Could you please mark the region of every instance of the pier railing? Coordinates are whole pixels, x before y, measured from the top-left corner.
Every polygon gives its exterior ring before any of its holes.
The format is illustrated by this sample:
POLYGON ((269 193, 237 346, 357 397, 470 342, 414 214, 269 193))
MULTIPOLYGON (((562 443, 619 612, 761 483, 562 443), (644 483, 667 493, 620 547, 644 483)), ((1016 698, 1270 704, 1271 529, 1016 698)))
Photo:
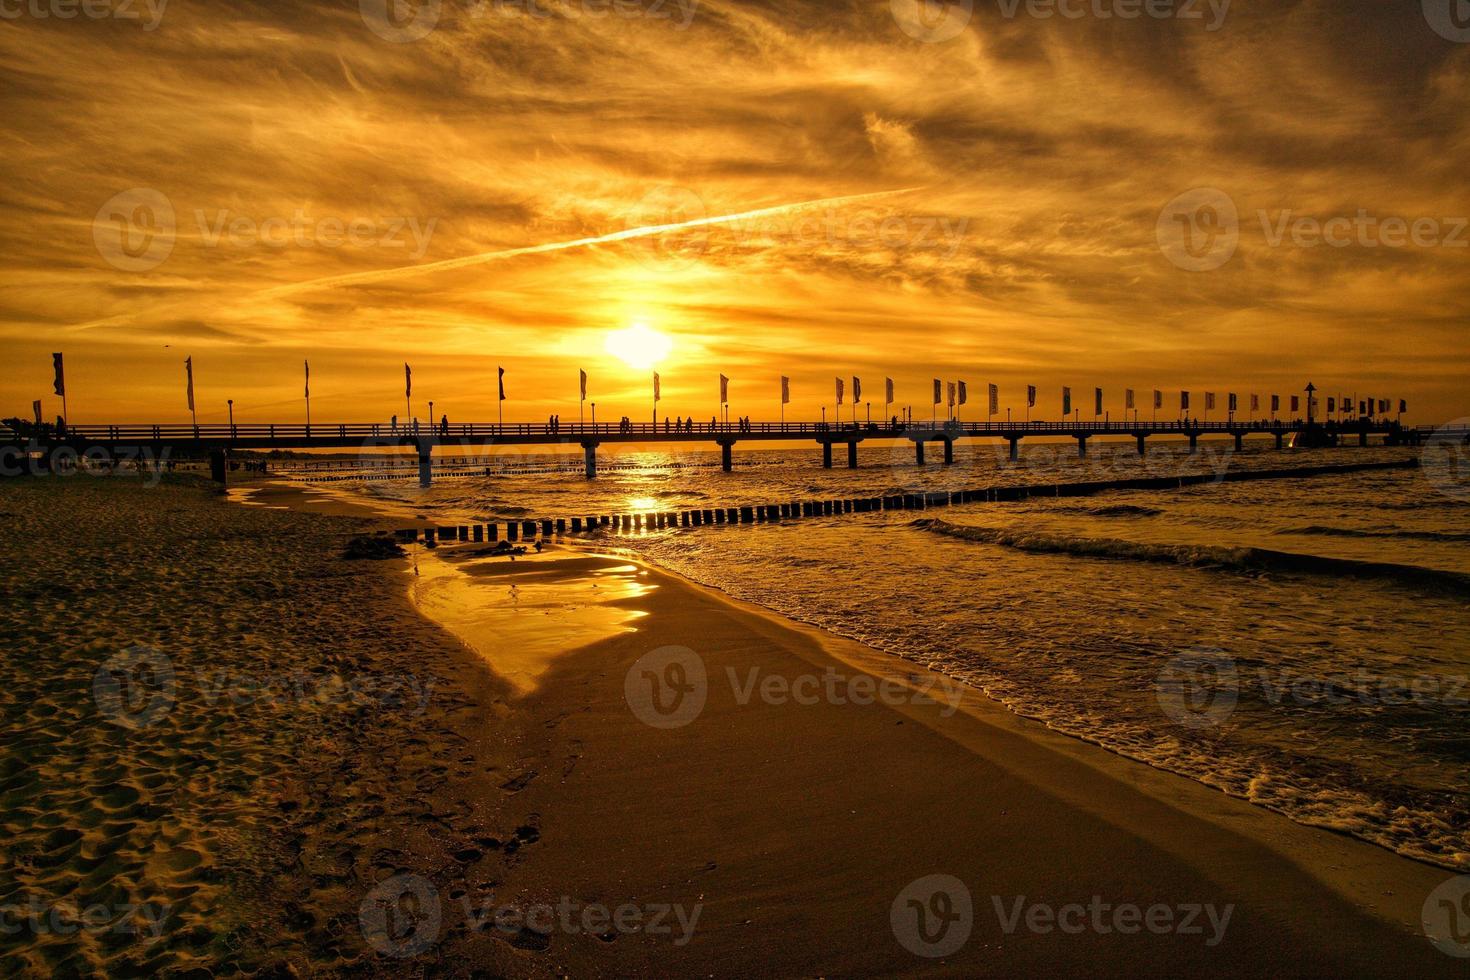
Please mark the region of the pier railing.
MULTIPOLYGON (((100 442, 201 440, 214 442, 275 440, 295 443, 316 439, 482 439, 509 438, 553 442, 589 438, 646 438, 652 440, 751 436, 824 438, 846 436, 869 437, 1012 435, 1179 433, 1293 432, 1305 427, 1302 420, 1097 420, 1071 421, 1016 421, 812 422, 753 422, 744 427, 734 422, 670 422, 452 423, 433 426, 383 422, 360 423, 252 423, 68 425, 64 436, 75 439, 100 442)), ((1328 423, 1326 427, 1358 432, 1358 423, 1328 423)), ((1382 430, 1382 424, 1373 424, 1371 430, 1382 430)))

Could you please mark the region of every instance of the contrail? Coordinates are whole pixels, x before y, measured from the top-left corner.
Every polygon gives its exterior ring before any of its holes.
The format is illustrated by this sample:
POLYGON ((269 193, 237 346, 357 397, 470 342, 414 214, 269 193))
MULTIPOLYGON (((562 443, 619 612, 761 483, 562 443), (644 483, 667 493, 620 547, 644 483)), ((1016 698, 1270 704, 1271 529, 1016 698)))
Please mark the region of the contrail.
POLYGON ((667 224, 644 226, 604 235, 497 251, 428 263, 326 277, 267 289, 256 295, 277 296, 302 291, 368 283, 455 269, 522 256, 552 252, 660 235, 681 230, 767 216, 822 205, 836 205, 915 192, 923 187, 910 188, 812 200, 723 215, 667 224))

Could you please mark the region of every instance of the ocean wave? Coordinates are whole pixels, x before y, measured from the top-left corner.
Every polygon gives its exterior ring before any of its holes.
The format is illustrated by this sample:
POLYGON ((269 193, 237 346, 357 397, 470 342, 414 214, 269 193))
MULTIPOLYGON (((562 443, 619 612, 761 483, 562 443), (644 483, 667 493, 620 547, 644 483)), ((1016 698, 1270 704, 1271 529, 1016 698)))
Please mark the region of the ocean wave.
POLYGON ((1304 526, 1280 529, 1272 533, 1279 534, 1293 534, 1307 536, 1324 536, 1378 539, 1400 539, 1445 542, 1470 542, 1470 533, 1460 532, 1413 530, 1406 529, 1378 530, 1359 529, 1317 525, 1304 526))
POLYGON ((1164 515, 1165 511, 1159 508, 1133 504, 1107 504, 1092 506, 1054 506, 1046 509, 1054 512, 1075 513, 1101 517, 1152 517, 1164 515))
POLYGON ((944 536, 1034 553, 1071 555, 1079 557, 1164 563, 1206 569, 1215 568, 1248 574, 1282 572, 1388 580, 1419 587, 1470 594, 1470 575, 1414 565, 1374 562, 1249 547, 1226 547, 1202 545, 1151 544, 1104 537, 1083 537, 1017 528, 996 528, 954 524, 940 519, 923 518, 913 521, 910 526, 944 536))

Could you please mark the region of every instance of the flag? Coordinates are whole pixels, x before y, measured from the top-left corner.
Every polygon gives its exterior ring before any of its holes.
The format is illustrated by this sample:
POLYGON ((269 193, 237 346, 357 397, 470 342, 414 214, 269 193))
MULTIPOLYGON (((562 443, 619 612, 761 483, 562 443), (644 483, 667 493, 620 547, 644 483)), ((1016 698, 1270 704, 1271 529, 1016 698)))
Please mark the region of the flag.
POLYGON ((1390 409, 1390 402, 1387 398, 1380 400, 1380 413, 1387 413, 1390 409))
POLYGON ((187 381, 187 399, 188 407, 191 412, 195 410, 194 392, 192 368, 192 357, 188 357, 185 361, 187 381))
POLYGON ((498 397, 499 401, 505 401, 506 397, 504 383, 505 368, 498 366, 498 397))
POLYGON ((933 404, 940 404, 943 400, 941 392, 941 381, 938 379, 933 379, 933 404))
POLYGON ((1027 408, 1034 408, 1036 403, 1037 388, 1033 385, 1027 385, 1027 408))
POLYGON ((660 377, 658 372, 653 372, 653 384, 654 402, 657 403, 661 398, 661 392, 660 377))
POLYGON ((1125 390, 1125 409, 1132 410, 1135 408, 1135 393, 1133 389, 1129 388, 1125 390))
POLYGON ((1253 393, 1250 397, 1250 408, 1253 413, 1260 410, 1260 404, 1259 395, 1253 393))
POLYGON ((1299 411, 1300 400, 1299 396, 1293 395, 1290 399, 1290 411, 1295 412, 1299 411))
POLYGON ((860 378, 854 376, 852 380, 853 384, 852 391, 852 400, 855 405, 861 401, 861 383, 860 378))
POLYGON ((958 381, 958 403, 962 406, 967 403, 967 384, 963 381, 958 381))
POLYGON ((992 415, 998 414, 998 386, 992 382, 988 387, 988 413, 992 415))
POLYGON ((885 405, 891 405, 894 401, 894 381, 890 378, 885 378, 885 405))
POLYGON ((953 408, 956 403, 956 384, 950 381, 947 385, 947 400, 948 407, 953 408))
POLYGON ((1358 415, 1368 415, 1368 402, 1365 400, 1360 400, 1358 415))
POLYGON ((40 426, 42 419, 42 401, 38 399, 33 401, 33 411, 36 424, 40 426))
POLYGON ((1157 410, 1163 407, 1163 399, 1161 390, 1153 390, 1153 408, 1157 410))
POLYGON ((1273 414, 1277 413, 1280 408, 1280 396, 1275 394, 1271 395, 1271 410, 1273 414))
POLYGON ((1215 392, 1206 392, 1205 399, 1205 407, 1206 411, 1215 409, 1216 405, 1215 392))
POLYGON ((835 379, 836 404, 840 406, 844 403, 844 397, 845 387, 843 379, 839 377, 835 379))
POLYGON ((580 370, 580 398, 583 402, 587 400, 587 386, 588 378, 585 370, 580 370))
POLYGON ((1190 392, 1186 390, 1180 392, 1180 405, 1181 411, 1187 412, 1190 408, 1190 392))
POLYGON ((1234 412, 1238 410, 1238 398, 1237 394, 1232 392, 1228 394, 1228 410, 1234 412))
POLYGON ((720 388, 720 404, 728 404, 728 391, 729 379, 722 374, 719 376, 720 388))
POLYGON ((781 404, 785 405, 790 403, 789 383, 790 379, 786 376, 781 376, 781 404))
POLYGON ((59 352, 53 354, 54 381, 53 383, 54 393, 59 396, 65 397, 65 388, 63 358, 63 354, 59 352))
POLYGON ((1330 415, 1336 411, 1336 399, 1330 395, 1327 399, 1327 410, 1330 415))
POLYGON ((304 360, 304 370, 305 374, 304 387, 304 397, 309 399, 310 395, 309 384, 310 373, 309 366, 309 361, 304 360))
POLYGON ((409 364, 405 362, 405 383, 406 387, 405 394, 405 398, 411 398, 412 385, 411 378, 411 370, 409 364))
POLYGON ((1400 399, 1399 404, 1398 411, 1401 413, 1408 412, 1407 403, 1405 399, 1400 399))
POLYGON ((1072 413, 1071 402, 1071 392, 1070 387, 1063 387, 1063 417, 1067 416, 1072 413))
POLYGON ((1103 389, 1099 388, 1095 388, 1095 416, 1103 414, 1103 389))

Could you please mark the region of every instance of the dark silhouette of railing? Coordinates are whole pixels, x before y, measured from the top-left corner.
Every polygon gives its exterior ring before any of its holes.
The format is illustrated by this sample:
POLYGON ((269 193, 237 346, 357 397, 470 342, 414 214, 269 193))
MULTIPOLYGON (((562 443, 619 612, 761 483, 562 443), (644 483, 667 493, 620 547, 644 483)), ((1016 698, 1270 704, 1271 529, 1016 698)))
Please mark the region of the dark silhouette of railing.
MULTIPOLYGON (((481 423, 451 423, 447 425, 372 423, 253 423, 68 425, 62 439, 96 443, 117 442, 179 442, 191 440, 228 443, 266 440, 307 445, 313 440, 426 439, 442 440, 503 438, 554 443, 589 437, 602 439, 707 440, 712 437, 823 438, 933 436, 938 438, 989 435, 1118 435, 1185 433, 1294 433, 1306 427, 1304 420, 1100 420, 1090 421, 922 421, 903 423, 752 422, 748 424, 696 422, 692 426, 645 422, 481 423)), ((1327 431, 1355 433, 1365 428, 1354 423, 1327 424, 1327 431)), ((1366 427, 1372 433, 1388 431, 1390 424, 1376 422, 1366 427)))

